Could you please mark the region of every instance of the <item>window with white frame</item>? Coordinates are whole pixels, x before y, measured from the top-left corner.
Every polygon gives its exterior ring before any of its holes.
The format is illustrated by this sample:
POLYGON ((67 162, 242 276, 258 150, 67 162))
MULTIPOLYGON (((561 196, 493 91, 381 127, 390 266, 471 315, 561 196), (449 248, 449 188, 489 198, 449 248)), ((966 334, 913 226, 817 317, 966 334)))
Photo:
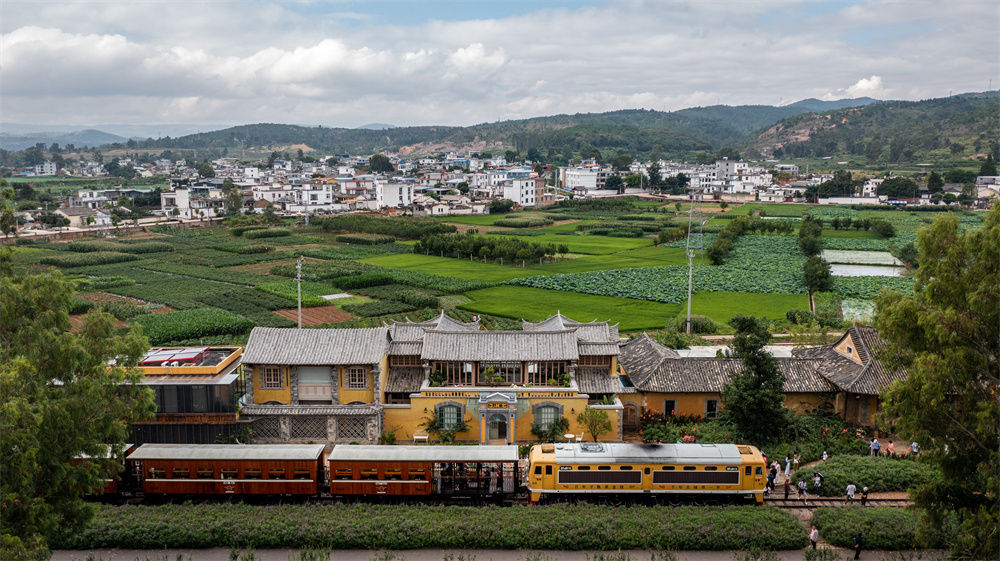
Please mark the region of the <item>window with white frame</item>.
POLYGON ((283 389, 283 375, 279 366, 260 366, 261 378, 261 389, 283 389))
POLYGON ((361 367, 349 367, 347 370, 347 380, 346 389, 368 389, 368 374, 365 368, 361 367))
POLYGON ((438 411, 441 427, 445 430, 449 430, 458 425, 460 418, 460 414, 461 412, 459 407, 454 405, 446 405, 440 407, 438 411))
POLYGON ((535 415, 535 424, 539 426, 540 429, 546 431, 550 429, 552 425, 552 423, 556 421, 558 414, 558 409, 554 406, 544 406, 537 408, 535 415))

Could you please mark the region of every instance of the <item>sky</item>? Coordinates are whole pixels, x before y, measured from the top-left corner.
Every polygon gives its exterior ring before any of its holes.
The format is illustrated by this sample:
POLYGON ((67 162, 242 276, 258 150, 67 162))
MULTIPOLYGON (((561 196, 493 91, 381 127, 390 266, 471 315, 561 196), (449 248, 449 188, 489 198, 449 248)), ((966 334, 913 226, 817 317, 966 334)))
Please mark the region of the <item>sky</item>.
POLYGON ((703 105, 785 104, 809 97, 828 99, 868 96, 880 99, 924 99, 1000 87, 1000 3, 993 1, 938 0, 874 1, 727 0, 666 1, 626 0, 324 1, 272 2, 201 0, 114 0, 92 1, 0 0, 0 118, 3 122, 72 125, 209 123, 223 125, 267 122, 352 127, 374 122, 398 125, 464 125, 545 115, 637 108, 671 110, 703 105))

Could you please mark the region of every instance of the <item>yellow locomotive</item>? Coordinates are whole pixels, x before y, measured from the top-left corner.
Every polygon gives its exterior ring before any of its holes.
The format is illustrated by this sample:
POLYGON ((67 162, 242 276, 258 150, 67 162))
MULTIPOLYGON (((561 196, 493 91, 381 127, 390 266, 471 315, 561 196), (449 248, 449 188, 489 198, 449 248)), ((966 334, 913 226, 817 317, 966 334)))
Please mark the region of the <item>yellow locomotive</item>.
POLYGON ((672 444, 591 443, 560 443, 536 445, 530 450, 527 483, 531 503, 563 496, 614 496, 622 498, 635 498, 672 495, 703 496, 741 500, 752 498, 758 504, 762 504, 766 482, 764 458, 757 448, 749 445, 684 443, 672 444))

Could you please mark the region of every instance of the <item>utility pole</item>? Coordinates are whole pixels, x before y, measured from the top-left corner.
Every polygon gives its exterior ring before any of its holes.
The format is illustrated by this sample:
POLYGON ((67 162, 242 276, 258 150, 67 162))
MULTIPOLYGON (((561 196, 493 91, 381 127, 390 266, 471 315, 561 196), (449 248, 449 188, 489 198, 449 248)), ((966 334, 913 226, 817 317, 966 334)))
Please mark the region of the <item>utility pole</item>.
POLYGON ((686 252, 689 262, 689 280, 687 306, 686 327, 686 334, 691 334, 691 308, 692 298, 693 276, 693 264, 694 250, 691 246, 691 235, 693 218, 694 198, 694 191, 692 187, 690 194, 691 201, 689 211, 689 216, 688 233, 686 241, 686 252))
POLYGON ((303 259, 303 257, 299 257, 296 264, 297 297, 297 304, 298 328, 302 328, 302 316, 301 293, 301 274, 303 259))

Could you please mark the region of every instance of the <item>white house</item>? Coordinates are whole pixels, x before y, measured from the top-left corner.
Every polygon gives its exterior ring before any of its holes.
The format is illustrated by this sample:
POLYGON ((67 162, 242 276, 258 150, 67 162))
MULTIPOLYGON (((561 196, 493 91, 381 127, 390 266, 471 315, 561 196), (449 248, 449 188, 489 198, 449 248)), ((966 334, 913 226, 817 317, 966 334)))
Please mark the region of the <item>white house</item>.
POLYGON ((412 183, 380 182, 376 183, 375 191, 377 207, 380 209, 389 208, 408 207, 413 204, 414 196, 414 187, 412 183))

